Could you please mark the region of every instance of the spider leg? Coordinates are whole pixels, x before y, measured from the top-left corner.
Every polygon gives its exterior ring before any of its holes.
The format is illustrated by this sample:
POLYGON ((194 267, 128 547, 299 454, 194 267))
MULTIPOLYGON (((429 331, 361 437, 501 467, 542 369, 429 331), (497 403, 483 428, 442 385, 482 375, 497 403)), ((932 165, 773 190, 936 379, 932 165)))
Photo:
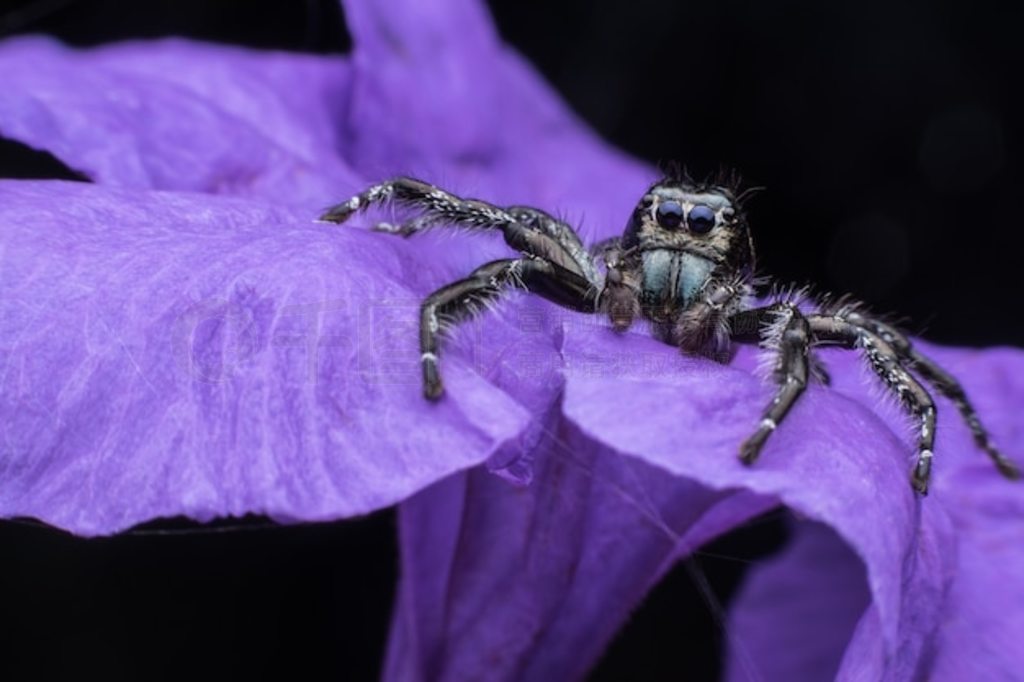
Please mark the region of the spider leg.
POLYGON ((809 372, 809 351, 811 339, 811 328, 807 318, 792 303, 779 303, 768 307, 745 311, 729 319, 736 325, 734 331, 736 338, 747 338, 750 324, 758 322, 758 333, 763 335, 764 322, 768 322, 770 344, 776 347, 778 355, 775 374, 778 384, 775 396, 763 413, 760 423, 754 433, 741 444, 739 456, 744 464, 750 465, 757 459, 767 439, 782 421, 806 388, 809 372))
POLYGON ((591 258, 599 257, 604 263, 604 279, 598 299, 598 309, 607 315, 615 332, 623 332, 631 326, 634 320, 642 314, 640 301, 641 293, 640 277, 637 266, 628 262, 629 255, 621 248, 621 238, 608 238, 600 241, 590 247, 589 252, 591 258))
POLYGON ((749 464, 755 460, 768 437, 805 389, 809 364, 809 349, 811 343, 834 343, 849 348, 863 348, 872 369, 901 402, 920 422, 918 457, 912 476, 912 486, 921 494, 927 493, 933 455, 936 419, 936 407, 930 394, 903 366, 898 342, 887 339, 872 330, 838 316, 816 314, 805 317, 792 304, 784 303, 738 313, 730 318, 733 339, 750 341, 756 338, 754 330, 769 328, 769 338, 777 338, 779 357, 776 373, 780 380, 780 387, 773 401, 765 412, 757 431, 740 446, 740 459, 749 464))
POLYGON ((511 206, 505 210, 522 224, 533 230, 539 231, 551 237, 572 259, 579 269, 592 283, 596 284, 598 280, 597 272, 591 252, 585 248, 577 232, 567 223, 557 219, 546 212, 530 206, 511 206))
POLYGON ((734 315, 743 309, 745 299, 751 290, 740 276, 727 279, 713 279, 706 284, 698 299, 693 302, 663 329, 657 330, 662 336, 666 336, 684 352, 709 357, 721 362, 728 362, 732 351, 731 339, 732 335, 731 324, 734 315))
POLYGON ((405 177, 399 177, 373 186, 343 202, 330 208, 319 217, 321 221, 343 223, 353 215, 374 205, 397 204, 420 211, 422 215, 396 226, 386 223, 379 224, 376 230, 406 236, 438 224, 448 224, 475 230, 500 230, 507 244, 518 251, 550 261, 585 278, 593 285, 597 285, 598 279, 592 259, 583 247, 577 234, 569 225, 538 209, 522 206, 504 208, 477 199, 464 199, 423 181, 405 177))
POLYGON ((987 431, 981 423, 977 413, 959 382, 933 361, 915 349, 907 336, 888 324, 857 312, 851 312, 844 316, 847 321, 859 327, 870 331, 892 346, 897 354, 942 394, 954 404, 970 430, 976 445, 988 455, 1001 473, 1010 480, 1020 478, 1021 474, 1017 465, 998 450, 991 441, 987 431))
MULTIPOLYGON (((513 206, 502 209, 519 222, 528 228, 546 233, 562 245, 566 250, 582 252, 585 250, 577 233, 566 223, 537 208, 526 206, 513 206)), ((397 224, 381 222, 372 227, 376 231, 407 237, 436 225, 442 221, 435 215, 428 214, 418 216, 397 224)), ((581 258, 576 259, 589 264, 593 261, 590 255, 581 253, 581 258)))
POLYGON ((394 203, 422 210, 427 217, 438 222, 450 222, 464 227, 485 229, 515 222, 514 218, 502 209, 486 202, 470 199, 463 199, 430 184, 413 178, 400 177, 376 184, 343 202, 332 206, 320 216, 320 220, 342 224, 353 215, 375 205, 394 203))
POLYGON ((808 318, 816 341, 837 343, 848 348, 863 348, 868 362, 875 373, 897 396, 904 407, 919 420, 918 457, 912 473, 911 483, 915 490, 923 495, 927 494, 934 448, 936 417, 936 407, 930 394, 909 372, 903 365, 901 356, 893 343, 869 329, 856 324, 840 316, 814 315, 808 318))
POLYGON ((443 385, 438 367, 438 355, 441 335, 445 329, 455 323, 473 316, 484 306, 496 301, 504 291, 513 288, 525 289, 565 307, 586 312, 594 312, 597 291, 585 278, 545 260, 536 258, 498 260, 486 264, 472 272, 468 277, 445 286, 429 295, 422 304, 420 318, 420 346, 425 398, 437 401, 443 394, 443 385))

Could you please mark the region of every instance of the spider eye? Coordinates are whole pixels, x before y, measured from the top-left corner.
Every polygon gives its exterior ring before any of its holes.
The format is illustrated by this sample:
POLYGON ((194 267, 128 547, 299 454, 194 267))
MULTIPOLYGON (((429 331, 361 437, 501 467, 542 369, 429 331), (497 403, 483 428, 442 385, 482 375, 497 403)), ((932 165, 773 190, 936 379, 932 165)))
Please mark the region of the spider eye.
POLYGON ((684 212, 682 207, 678 202, 672 201, 663 201, 658 206, 656 212, 657 221, 661 227, 669 229, 675 229, 683 222, 684 212))
POLYGON ((688 224, 690 231, 699 234, 705 234, 715 227, 716 223, 716 216, 714 211, 709 207, 705 205, 696 205, 690 210, 688 218, 688 224))

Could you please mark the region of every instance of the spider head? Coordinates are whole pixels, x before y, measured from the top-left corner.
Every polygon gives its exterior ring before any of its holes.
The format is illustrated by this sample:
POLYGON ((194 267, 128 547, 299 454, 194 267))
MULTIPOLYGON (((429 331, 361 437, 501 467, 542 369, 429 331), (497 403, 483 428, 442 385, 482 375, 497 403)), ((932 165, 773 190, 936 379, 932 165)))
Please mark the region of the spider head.
POLYGON ((746 221, 735 192, 725 185, 710 183, 696 183, 688 179, 669 177, 658 182, 648 189, 635 208, 623 237, 623 248, 634 248, 641 253, 655 250, 687 253, 711 264, 717 269, 723 267, 738 273, 750 274, 754 265, 754 251, 746 221))

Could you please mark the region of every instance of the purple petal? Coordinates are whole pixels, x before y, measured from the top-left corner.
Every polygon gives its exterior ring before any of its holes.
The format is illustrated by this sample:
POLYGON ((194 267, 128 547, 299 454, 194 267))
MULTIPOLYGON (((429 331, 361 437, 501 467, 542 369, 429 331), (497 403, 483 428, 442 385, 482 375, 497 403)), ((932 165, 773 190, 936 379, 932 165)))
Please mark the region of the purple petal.
POLYGON ((727 627, 731 634, 726 680, 834 680, 855 628, 870 603, 863 563, 831 530, 819 524, 801 523, 794 530, 790 545, 778 556, 753 568, 735 600, 727 627), (747 673, 750 669, 757 672, 752 678, 747 673))
POLYGON ((1024 667, 1024 580, 1024 501, 1019 488, 993 478, 982 466, 958 472, 957 493, 950 492, 951 511, 958 539, 957 575, 949 595, 941 629, 935 646, 935 662, 930 678, 939 681, 951 681, 969 679, 1014 679, 1024 667))
POLYGON ((455 352, 445 362, 451 396, 442 405, 428 405, 419 392, 414 328, 419 298, 406 286, 418 284, 420 268, 396 239, 312 223, 306 213, 207 196, 116 190, 72 183, 0 183, 0 224, 4 225, 0 264, 2 339, 0 343, 0 421, 5 425, 0 460, 0 516, 33 516, 81 534, 106 534, 155 517, 183 514, 199 519, 253 512, 294 519, 328 519, 364 513, 396 502, 436 480, 484 460, 523 431, 529 418, 523 409, 460 362, 455 352))
POLYGON ((321 207, 336 199, 342 188, 362 184, 336 154, 336 122, 347 95, 349 72, 343 59, 263 52, 175 40, 129 43, 88 50, 73 49, 43 38, 23 38, 0 43, 0 72, 4 72, 4 97, 0 99, 0 134, 47 151, 101 183, 125 187, 183 190, 262 197, 289 204, 321 207))

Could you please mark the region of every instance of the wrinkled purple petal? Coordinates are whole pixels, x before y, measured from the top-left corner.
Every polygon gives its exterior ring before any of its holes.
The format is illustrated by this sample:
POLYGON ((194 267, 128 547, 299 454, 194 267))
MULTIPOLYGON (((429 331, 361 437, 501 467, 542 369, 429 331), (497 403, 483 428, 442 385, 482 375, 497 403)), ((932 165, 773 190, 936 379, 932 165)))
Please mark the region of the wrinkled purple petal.
POLYGON ((528 419, 523 409, 460 362, 456 352, 445 365, 452 396, 441 405, 426 404, 419 392, 414 332, 418 299, 407 287, 418 280, 418 265, 404 252, 387 248, 388 237, 312 223, 306 213, 214 197, 107 189, 72 183, 0 183, 0 224, 5 226, 0 262, 0 320, 5 334, 0 350, 0 420, 4 425, 0 456, 0 515, 33 516, 81 534, 110 533, 151 518, 181 514, 200 519, 255 512, 293 520, 347 517, 393 504, 431 482, 484 459, 522 431, 528 419))
POLYGON ((355 175, 336 154, 336 122, 347 95, 349 69, 342 59, 282 53, 263 52, 175 40, 128 43, 86 50, 66 47, 49 38, 21 38, 0 44, 0 72, 4 73, 5 90, 0 98, 0 135, 46 150, 100 183, 132 188, 182 190, 260 197, 291 205, 322 206, 336 199, 342 188, 360 185, 355 175))
POLYGON ((952 493, 952 514, 958 539, 958 571, 943 614, 943 625, 936 646, 932 679, 939 681, 1012 679, 1024 671, 1024 653, 1021 646, 1024 636, 1024 529, 1024 499, 1019 490, 991 477, 982 466, 958 472, 960 493, 952 493))

